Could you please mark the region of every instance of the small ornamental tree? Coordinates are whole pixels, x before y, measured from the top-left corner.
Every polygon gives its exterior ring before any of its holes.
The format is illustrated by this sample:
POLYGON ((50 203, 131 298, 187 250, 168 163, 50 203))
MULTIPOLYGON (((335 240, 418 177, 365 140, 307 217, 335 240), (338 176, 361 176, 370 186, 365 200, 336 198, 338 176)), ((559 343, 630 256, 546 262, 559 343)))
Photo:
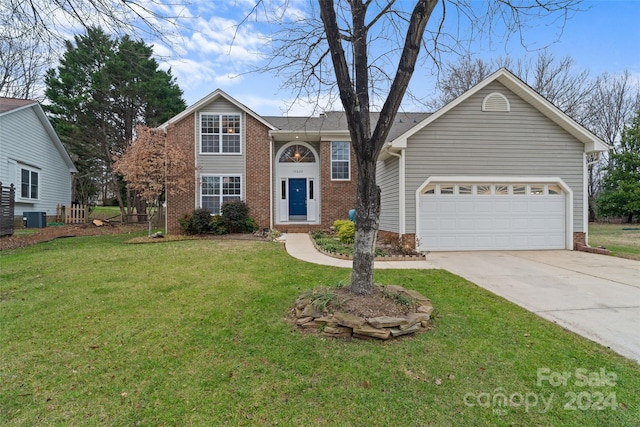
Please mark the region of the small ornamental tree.
POLYGON ((151 233, 152 220, 160 203, 160 199, 166 188, 170 182, 171 194, 186 190, 190 178, 194 177, 195 167, 188 159, 186 153, 174 146, 166 146, 166 135, 164 131, 143 126, 136 126, 136 138, 128 147, 122 155, 114 161, 114 169, 117 173, 121 174, 129 189, 135 191, 139 198, 145 202, 146 206, 149 225, 149 237, 151 233))

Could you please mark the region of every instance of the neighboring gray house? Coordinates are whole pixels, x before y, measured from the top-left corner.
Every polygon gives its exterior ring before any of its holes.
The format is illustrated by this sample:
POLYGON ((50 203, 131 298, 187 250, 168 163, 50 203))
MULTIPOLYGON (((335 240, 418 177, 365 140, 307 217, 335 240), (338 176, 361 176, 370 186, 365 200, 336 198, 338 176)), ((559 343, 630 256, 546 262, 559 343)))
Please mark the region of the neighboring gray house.
POLYGON ((587 186, 587 155, 610 150, 608 145, 574 121, 507 70, 502 68, 464 94, 400 135, 391 137, 384 149, 378 164, 378 182, 381 188, 382 199, 380 232, 401 236, 423 251, 464 250, 573 249, 576 243, 585 243, 588 231, 587 186))
POLYGON ((15 216, 21 216, 23 212, 46 212, 47 216, 55 216, 58 204, 69 205, 72 198, 72 176, 77 170, 40 105, 37 101, 9 98, 0 98, 0 181, 4 185, 14 184, 16 189, 15 216))

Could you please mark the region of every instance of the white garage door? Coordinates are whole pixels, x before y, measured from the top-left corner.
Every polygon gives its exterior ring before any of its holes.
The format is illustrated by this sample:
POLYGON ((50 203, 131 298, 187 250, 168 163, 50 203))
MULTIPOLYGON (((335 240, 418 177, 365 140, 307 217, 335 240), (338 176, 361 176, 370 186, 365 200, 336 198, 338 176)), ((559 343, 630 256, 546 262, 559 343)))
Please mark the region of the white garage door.
POLYGON ((427 185, 420 196, 419 223, 418 237, 420 249, 424 251, 471 250, 515 250, 538 249, 564 249, 566 245, 566 195, 558 184, 477 184, 437 183, 427 185))

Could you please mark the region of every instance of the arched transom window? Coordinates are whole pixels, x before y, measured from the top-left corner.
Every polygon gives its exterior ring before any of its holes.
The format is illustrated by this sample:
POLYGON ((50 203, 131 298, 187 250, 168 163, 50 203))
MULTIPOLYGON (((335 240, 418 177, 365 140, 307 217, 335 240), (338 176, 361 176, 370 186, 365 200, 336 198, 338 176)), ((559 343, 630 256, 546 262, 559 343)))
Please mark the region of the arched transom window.
POLYGON ((284 149, 279 159, 279 163, 315 163, 315 157, 310 149, 302 145, 292 145, 284 149))

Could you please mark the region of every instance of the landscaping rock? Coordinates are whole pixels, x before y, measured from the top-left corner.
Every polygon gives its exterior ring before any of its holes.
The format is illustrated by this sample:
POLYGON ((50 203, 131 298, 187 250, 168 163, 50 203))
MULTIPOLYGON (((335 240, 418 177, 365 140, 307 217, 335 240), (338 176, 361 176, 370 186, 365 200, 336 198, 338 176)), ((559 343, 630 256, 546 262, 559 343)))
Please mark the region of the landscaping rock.
POLYGON ((322 330, 322 334, 326 336, 337 337, 351 337, 351 336, 353 332, 352 328, 338 326, 336 327, 325 327, 323 331, 322 330))
POLYGON ((304 317, 311 316, 315 318, 320 317, 324 314, 323 313, 311 304, 307 304, 304 308, 301 315, 304 317))
POLYGON ((362 326, 366 323, 365 319, 357 316, 345 313, 334 313, 333 317, 340 325, 352 328, 358 328, 362 326))
POLYGON ((367 336, 384 340, 389 339, 391 335, 389 329, 381 328, 376 328, 367 324, 361 325, 363 326, 353 328, 353 332, 354 334, 367 336))
POLYGON ((399 325, 399 330, 405 330, 409 329, 414 326, 414 325, 419 324, 424 320, 428 320, 429 316, 424 313, 410 313, 406 315, 406 317, 407 322, 404 324, 399 325))
POLYGON ((407 317, 396 317, 383 316, 377 317, 367 319, 367 323, 376 328, 380 328, 395 327, 402 325, 406 325, 409 323, 407 317))
POLYGON ((421 327, 420 323, 417 323, 410 327, 410 328, 403 330, 399 328, 390 328, 389 330, 391 335, 394 337, 410 334, 417 332, 421 329, 421 327))
POLYGON ((324 316, 316 318, 315 321, 319 323, 324 324, 328 327, 336 327, 339 325, 333 315, 327 315, 329 316, 324 316))
POLYGON ((312 321, 315 319, 311 316, 307 316, 309 317, 302 317, 297 319, 296 323, 298 326, 302 326, 307 323, 312 321))
POLYGON ((300 325, 300 326, 305 329, 319 329, 321 325, 318 323, 314 321, 310 321, 300 325))
POLYGON ((299 297, 296 301, 294 305, 294 307, 301 310, 305 308, 309 303, 310 302, 310 298, 306 297, 299 297))
MULTIPOLYGON (((320 331, 323 336, 331 337, 387 340, 392 337, 398 337, 428 330, 429 320, 434 308, 428 298, 413 290, 407 290, 400 286, 378 286, 378 288, 392 294, 410 298, 420 303, 416 308, 412 308, 410 312, 403 315, 398 315, 402 310, 388 316, 376 316, 366 319, 361 315, 356 315, 349 312, 341 312, 331 313, 317 309, 311 302, 308 292, 301 295, 296 301, 292 310, 296 318, 295 322, 300 328, 320 331)), ((386 311, 378 311, 379 314, 386 311)), ((372 314, 377 312, 371 310, 372 314)))
POLYGON ((434 308, 430 302, 423 302, 416 310, 417 312, 426 314, 430 316, 433 312, 434 308))

